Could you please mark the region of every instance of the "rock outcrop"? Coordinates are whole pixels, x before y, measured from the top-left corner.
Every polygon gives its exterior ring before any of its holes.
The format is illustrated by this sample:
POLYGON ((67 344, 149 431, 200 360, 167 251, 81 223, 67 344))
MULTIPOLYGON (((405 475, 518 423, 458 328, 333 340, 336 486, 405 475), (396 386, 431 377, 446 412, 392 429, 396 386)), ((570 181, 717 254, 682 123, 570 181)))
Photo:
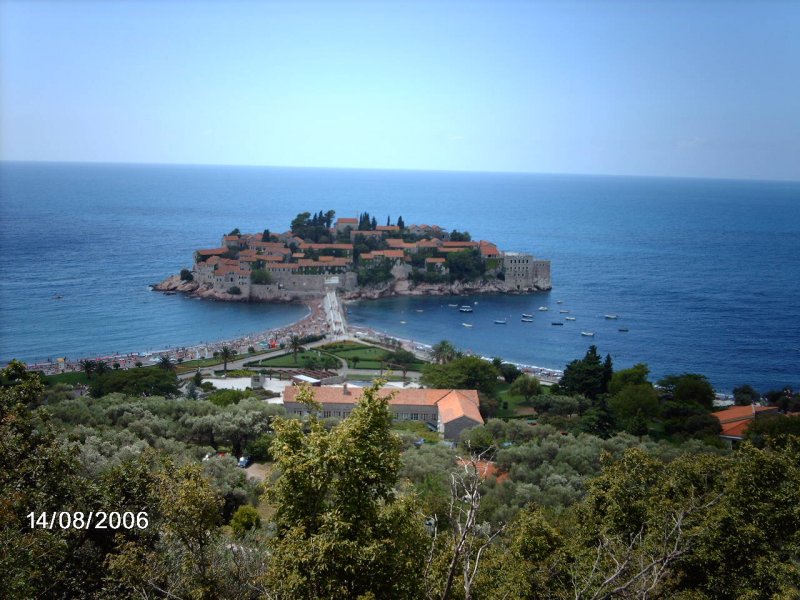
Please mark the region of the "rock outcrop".
POLYGON ((245 302, 249 301, 248 296, 228 294, 229 293, 213 289, 211 285, 207 284, 200 285, 195 281, 185 281, 181 279, 179 275, 174 275, 153 286, 153 290, 168 293, 173 293, 180 292, 195 297, 219 301, 236 302, 245 302))

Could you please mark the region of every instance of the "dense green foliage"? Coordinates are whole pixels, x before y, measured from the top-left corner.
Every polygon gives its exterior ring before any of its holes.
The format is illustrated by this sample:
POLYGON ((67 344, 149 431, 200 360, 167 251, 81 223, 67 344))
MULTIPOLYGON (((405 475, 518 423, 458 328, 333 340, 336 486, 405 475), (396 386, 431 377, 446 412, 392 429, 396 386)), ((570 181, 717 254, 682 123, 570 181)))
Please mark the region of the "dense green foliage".
POLYGON ((178 393, 176 376, 171 370, 159 368, 137 368, 128 370, 113 370, 97 376, 91 380, 89 389, 92 396, 96 398, 113 393, 120 393, 135 396, 174 396, 178 393))
POLYGON ((268 285, 272 283, 272 276, 271 272, 263 269, 253 269, 250 274, 251 282, 256 285, 268 285))
MULTIPOLYGON (((464 433, 460 449, 434 443, 414 444, 411 430, 395 436, 387 400, 373 387, 348 419, 327 427, 313 417, 304 421, 278 416, 282 409, 248 396, 234 403, 116 394, 76 398, 67 384, 56 384, 45 390, 38 377, 14 362, 2 374, 0 394, 0 598, 321 598, 520 599, 675 598, 687 600, 796 598, 800 592, 800 442, 796 417, 764 417, 753 423, 752 442, 730 451, 698 440, 655 441, 648 435, 609 432, 608 439, 580 432, 593 410, 615 424, 653 404, 646 369, 620 373, 598 397, 537 393, 530 398, 540 423, 494 420, 464 433), (149 525, 131 529, 31 528, 28 513, 100 510, 146 512, 149 525), (230 456, 212 455, 216 449, 276 460, 265 498, 256 510, 258 491, 230 456), (467 458, 471 450, 495 461, 485 481, 467 458), (541 423, 561 418, 569 430, 541 423)), ((658 432, 666 405, 702 407, 694 380, 687 395, 656 391, 658 408, 648 419, 651 431, 658 432)), ((313 389, 300 395, 313 408, 313 389)))

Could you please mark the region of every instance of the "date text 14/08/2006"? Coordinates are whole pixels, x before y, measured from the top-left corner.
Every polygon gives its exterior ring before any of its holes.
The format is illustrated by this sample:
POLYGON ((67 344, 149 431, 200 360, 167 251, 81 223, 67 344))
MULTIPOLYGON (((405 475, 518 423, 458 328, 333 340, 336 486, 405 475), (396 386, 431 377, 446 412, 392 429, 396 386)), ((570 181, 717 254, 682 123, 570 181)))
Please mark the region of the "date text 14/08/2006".
POLYGON ((94 511, 86 513, 78 511, 74 512, 43 512, 39 513, 31 512, 27 515, 31 529, 39 528, 44 529, 110 529, 114 530, 123 529, 146 529, 149 525, 148 512, 118 512, 94 511))

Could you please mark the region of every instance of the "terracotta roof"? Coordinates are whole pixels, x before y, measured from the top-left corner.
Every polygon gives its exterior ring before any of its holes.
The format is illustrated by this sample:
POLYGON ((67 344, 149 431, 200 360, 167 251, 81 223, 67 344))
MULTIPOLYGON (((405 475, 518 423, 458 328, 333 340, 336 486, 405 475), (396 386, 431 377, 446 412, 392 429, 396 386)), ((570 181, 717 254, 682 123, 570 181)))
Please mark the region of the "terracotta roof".
POLYGON ((754 419, 749 419, 728 423, 722 424, 720 436, 742 438, 745 432, 753 420, 754 419))
POLYGON ((445 258, 435 257, 430 257, 425 259, 425 263, 445 263, 446 259, 445 258))
POLYGON ((358 224, 358 219, 356 218, 339 218, 338 220, 337 218, 337 223, 348 223, 346 224, 354 223, 358 224))
POLYGON ((391 248, 412 248, 416 247, 416 244, 412 243, 405 242, 401 239, 397 238, 390 238, 386 240, 387 245, 391 248))
POLYGON ((389 226, 378 226, 377 225, 376 230, 381 231, 399 231, 400 227, 395 225, 391 225, 389 226))
POLYGON ((496 245, 490 242, 485 241, 481 240, 480 243, 480 251, 483 256, 499 256, 500 253, 496 245))
POLYGON ((376 251, 372 253, 375 256, 384 256, 388 258, 403 258, 405 253, 401 250, 382 250, 380 251, 376 251))
POLYGON ((423 248, 437 248, 442 246, 443 242, 437 238, 438 239, 427 239, 417 242, 418 247, 423 248))
POLYGON ((477 422, 483 423, 478 406, 477 392, 473 390, 452 390, 437 403, 439 410, 440 419, 445 423, 455 420, 462 417, 467 417, 477 422))
POLYGON ((770 413, 779 413, 778 407, 768 407, 749 405, 747 406, 733 406, 721 411, 717 411, 711 414, 719 420, 721 425, 721 436, 741 439, 752 421, 755 419, 757 414, 770 413))
POLYGON ((734 406, 723 410, 710 413, 715 417, 719 419, 721 423, 725 423, 747 419, 753 419, 755 414, 766 412, 779 412, 779 407, 769 407, 749 405, 747 406, 734 406))
MULTIPOLYGON (((481 477, 485 478, 490 477, 495 477, 498 483, 501 483, 509 478, 509 473, 505 472, 501 473, 494 462, 482 460, 475 461, 476 469, 481 477)), ((462 467, 470 464, 470 461, 463 459, 458 459, 457 464, 462 467)))
POLYGON ((229 252, 229 248, 225 247, 224 248, 202 249, 197 250, 196 253, 204 256, 213 255, 220 255, 229 252))

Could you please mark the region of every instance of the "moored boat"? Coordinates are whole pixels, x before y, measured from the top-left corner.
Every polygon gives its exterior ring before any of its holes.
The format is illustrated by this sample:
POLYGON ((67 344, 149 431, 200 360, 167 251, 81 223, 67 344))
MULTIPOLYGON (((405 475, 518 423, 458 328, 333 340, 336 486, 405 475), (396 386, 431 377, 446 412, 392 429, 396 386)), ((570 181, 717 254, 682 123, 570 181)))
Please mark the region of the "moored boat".
POLYGON ((591 331, 581 331, 581 335, 584 336, 589 337, 593 337, 595 336, 595 332, 591 331))
POLYGON ((547 311, 549 310, 548 307, 542 306, 541 306, 537 309, 540 311, 547 311))
POLYGON ((567 310, 560 310, 559 313, 563 314, 567 314, 571 311, 567 310))
POLYGON ((563 322, 551 322, 551 325, 556 326, 562 326, 564 325, 563 322))
POLYGON ((465 327, 469 328, 473 327, 473 325, 468 323, 462 323, 462 326, 465 327))
POLYGON ((523 318, 522 317, 521 322, 527 323, 531 323, 534 322, 532 318, 523 318))
POLYGON ((619 328, 618 331, 621 332, 627 332, 630 330, 627 328, 619 328))
POLYGON ((469 313, 473 312, 473 308, 471 306, 467 305, 464 305, 459 308, 460 313, 461 312, 465 312, 463 313, 471 312, 469 313))
POLYGON ((532 314, 526 313, 522 313, 521 317, 522 316, 524 318, 533 318, 534 315, 532 314))
POLYGON ((619 317, 615 314, 608 314, 604 315, 604 318, 610 320, 614 320, 618 318, 619 317))
POLYGON ((503 324, 503 325, 507 324, 507 319, 498 319, 494 320, 495 325, 496 324, 503 324))
POLYGON ((566 319, 564 320, 570 321, 574 321, 577 319, 574 317, 569 316, 564 318, 566 319))

